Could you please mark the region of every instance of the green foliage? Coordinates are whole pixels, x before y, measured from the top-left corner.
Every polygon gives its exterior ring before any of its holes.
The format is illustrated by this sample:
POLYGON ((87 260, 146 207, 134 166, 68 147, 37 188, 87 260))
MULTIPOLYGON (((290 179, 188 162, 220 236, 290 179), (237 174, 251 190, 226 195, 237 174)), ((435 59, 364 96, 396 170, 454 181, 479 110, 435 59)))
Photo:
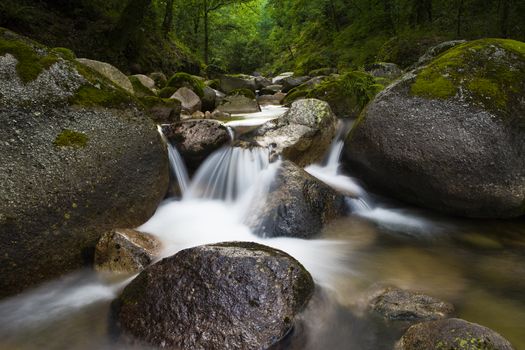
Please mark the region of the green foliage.
POLYGON ((83 148, 86 146, 89 139, 84 133, 79 132, 67 129, 64 129, 61 133, 57 135, 53 143, 57 147, 64 147, 83 148))
POLYGON ((40 73, 58 61, 57 57, 53 55, 41 55, 31 46, 20 41, 10 40, 3 37, 0 40, 0 56, 7 54, 13 55, 18 61, 16 66, 17 72, 23 83, 28 83, 36 79, 40 73))
POLYGON ((186 73, 177 73, 171 77, 168 81, 166 86, 171 87, 177 89, 184 87, 188 88, 195 92, 201 99, 204 95, 204 86, 205 88, 204 82, 197 77, 191 75, 186 73))

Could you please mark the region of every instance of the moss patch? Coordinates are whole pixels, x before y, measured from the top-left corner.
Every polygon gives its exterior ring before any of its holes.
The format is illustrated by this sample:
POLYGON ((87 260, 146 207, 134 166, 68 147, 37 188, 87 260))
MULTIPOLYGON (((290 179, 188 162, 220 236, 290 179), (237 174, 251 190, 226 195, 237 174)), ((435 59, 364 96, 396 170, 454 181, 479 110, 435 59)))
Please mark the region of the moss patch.
POLYGON ((171 87, 177 89, 184 87, 188 88, 195 92, 201 99, 204 95, 204 87, 205 87, 204 83, 198 78, 186 73, 177 73, 171 77, 167 83, 167 87, 171 87))
POLYGON ((89 139, 84 133, 79 132, 67 129, 65 129, 59 134, 58 134, 53 143, 57 147, 66 147, 83 148, 86 146, 89 139))
POLYGON ((128 77, 133 87, 136 96, 139 97, 151 96, 155 96, 155 93, 151 90, 142 84, 140 80, 136 77, 132 76, 128 77))
POLYGON ((462 44, 444 52, 419 72, 417 77, 411 88, 412 95, 428 98, 441 99, 446 99, 457 96, 498 115, 510 116, 514 107, 520 104, 519 100, 525 93, 525 44, 517 41, 502 39, 483 39, 462 44))
POLYGON ((170 98, 177 90, 177 88, 171 87, 165 87, 159 91, 158 96, 162 98, 170 98))
POLYGON ((0 38, 0 56, 7 54, 13 55, 18 61, 16 68, 20 79, 26 84, 36 79, 43 70, 47 69, 59 60, 55 55, 48 55, 42 56, 36 53, 36 51, 30 46, 20 41, 11 40, 7 40, 4 38, 0 38))
POLYGON ((58 47, 51 49, 51 52, 63 58, 63 59, 72 61, 76 59, 76 57, 75 53, 71 50, 66 48, 61 47, 58 47))

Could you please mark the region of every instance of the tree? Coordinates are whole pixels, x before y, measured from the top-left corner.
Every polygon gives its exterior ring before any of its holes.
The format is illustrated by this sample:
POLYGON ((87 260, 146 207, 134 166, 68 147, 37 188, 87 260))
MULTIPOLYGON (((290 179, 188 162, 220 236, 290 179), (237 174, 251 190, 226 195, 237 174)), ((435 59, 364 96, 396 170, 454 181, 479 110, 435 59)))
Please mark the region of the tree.
POLYGON ((164 36, 165 35, 166 37, 171 30, 173 25, 173 10, 174 0, 167 0, 166 3, 165 14, 162 27, 164 36))

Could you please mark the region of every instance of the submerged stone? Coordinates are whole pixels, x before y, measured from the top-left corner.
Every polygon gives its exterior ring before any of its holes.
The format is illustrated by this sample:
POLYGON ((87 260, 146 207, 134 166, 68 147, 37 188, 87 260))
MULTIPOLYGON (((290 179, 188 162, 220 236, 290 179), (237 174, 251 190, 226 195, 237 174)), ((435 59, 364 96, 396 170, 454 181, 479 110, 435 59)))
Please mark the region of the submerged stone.
POLYGON ((168 349, 186 350, 203 349, 267 349, 286 335, 293 326, 296 315, 305 308, 314 290, 314 284, 310 275, 300 263, 282 251, 253 243, 230 242, 193 248, 184 250, 149 267, 127 286, 114 304, 114 313, 121 336, 130 343, 143 343, 168 349))

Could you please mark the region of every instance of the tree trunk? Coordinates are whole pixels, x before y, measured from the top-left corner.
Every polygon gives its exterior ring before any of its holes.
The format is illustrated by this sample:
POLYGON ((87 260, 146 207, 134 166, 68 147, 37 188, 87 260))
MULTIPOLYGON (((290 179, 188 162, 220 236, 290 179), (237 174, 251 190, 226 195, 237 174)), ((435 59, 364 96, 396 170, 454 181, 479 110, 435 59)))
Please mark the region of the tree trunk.
POLYGON ((165 14, 162 27, 163 31, 163 33, 166 37, 168 35, 172 28, 173 22, 173 4, 174 0, 166 0, 166 5, 165 14))
POLYGON ((500 18, 500 26, 501 34, 503 38, 507 38, 508 36, 508 26, 509 16, 510 4, 510 0, 501 0, 502 4, 502 8, 500 18))
POLYGON ((209 16, 208 10, 206 5, 204 12, 204 58, 206 66, 209 62, 209 19, 208 14, 209 16))
POLYGON ((462 37, 461 36, 462 20, 463 12, 464 0, 459 0, 457 11, 457 24, 456 33, 458 38, 462 37))

